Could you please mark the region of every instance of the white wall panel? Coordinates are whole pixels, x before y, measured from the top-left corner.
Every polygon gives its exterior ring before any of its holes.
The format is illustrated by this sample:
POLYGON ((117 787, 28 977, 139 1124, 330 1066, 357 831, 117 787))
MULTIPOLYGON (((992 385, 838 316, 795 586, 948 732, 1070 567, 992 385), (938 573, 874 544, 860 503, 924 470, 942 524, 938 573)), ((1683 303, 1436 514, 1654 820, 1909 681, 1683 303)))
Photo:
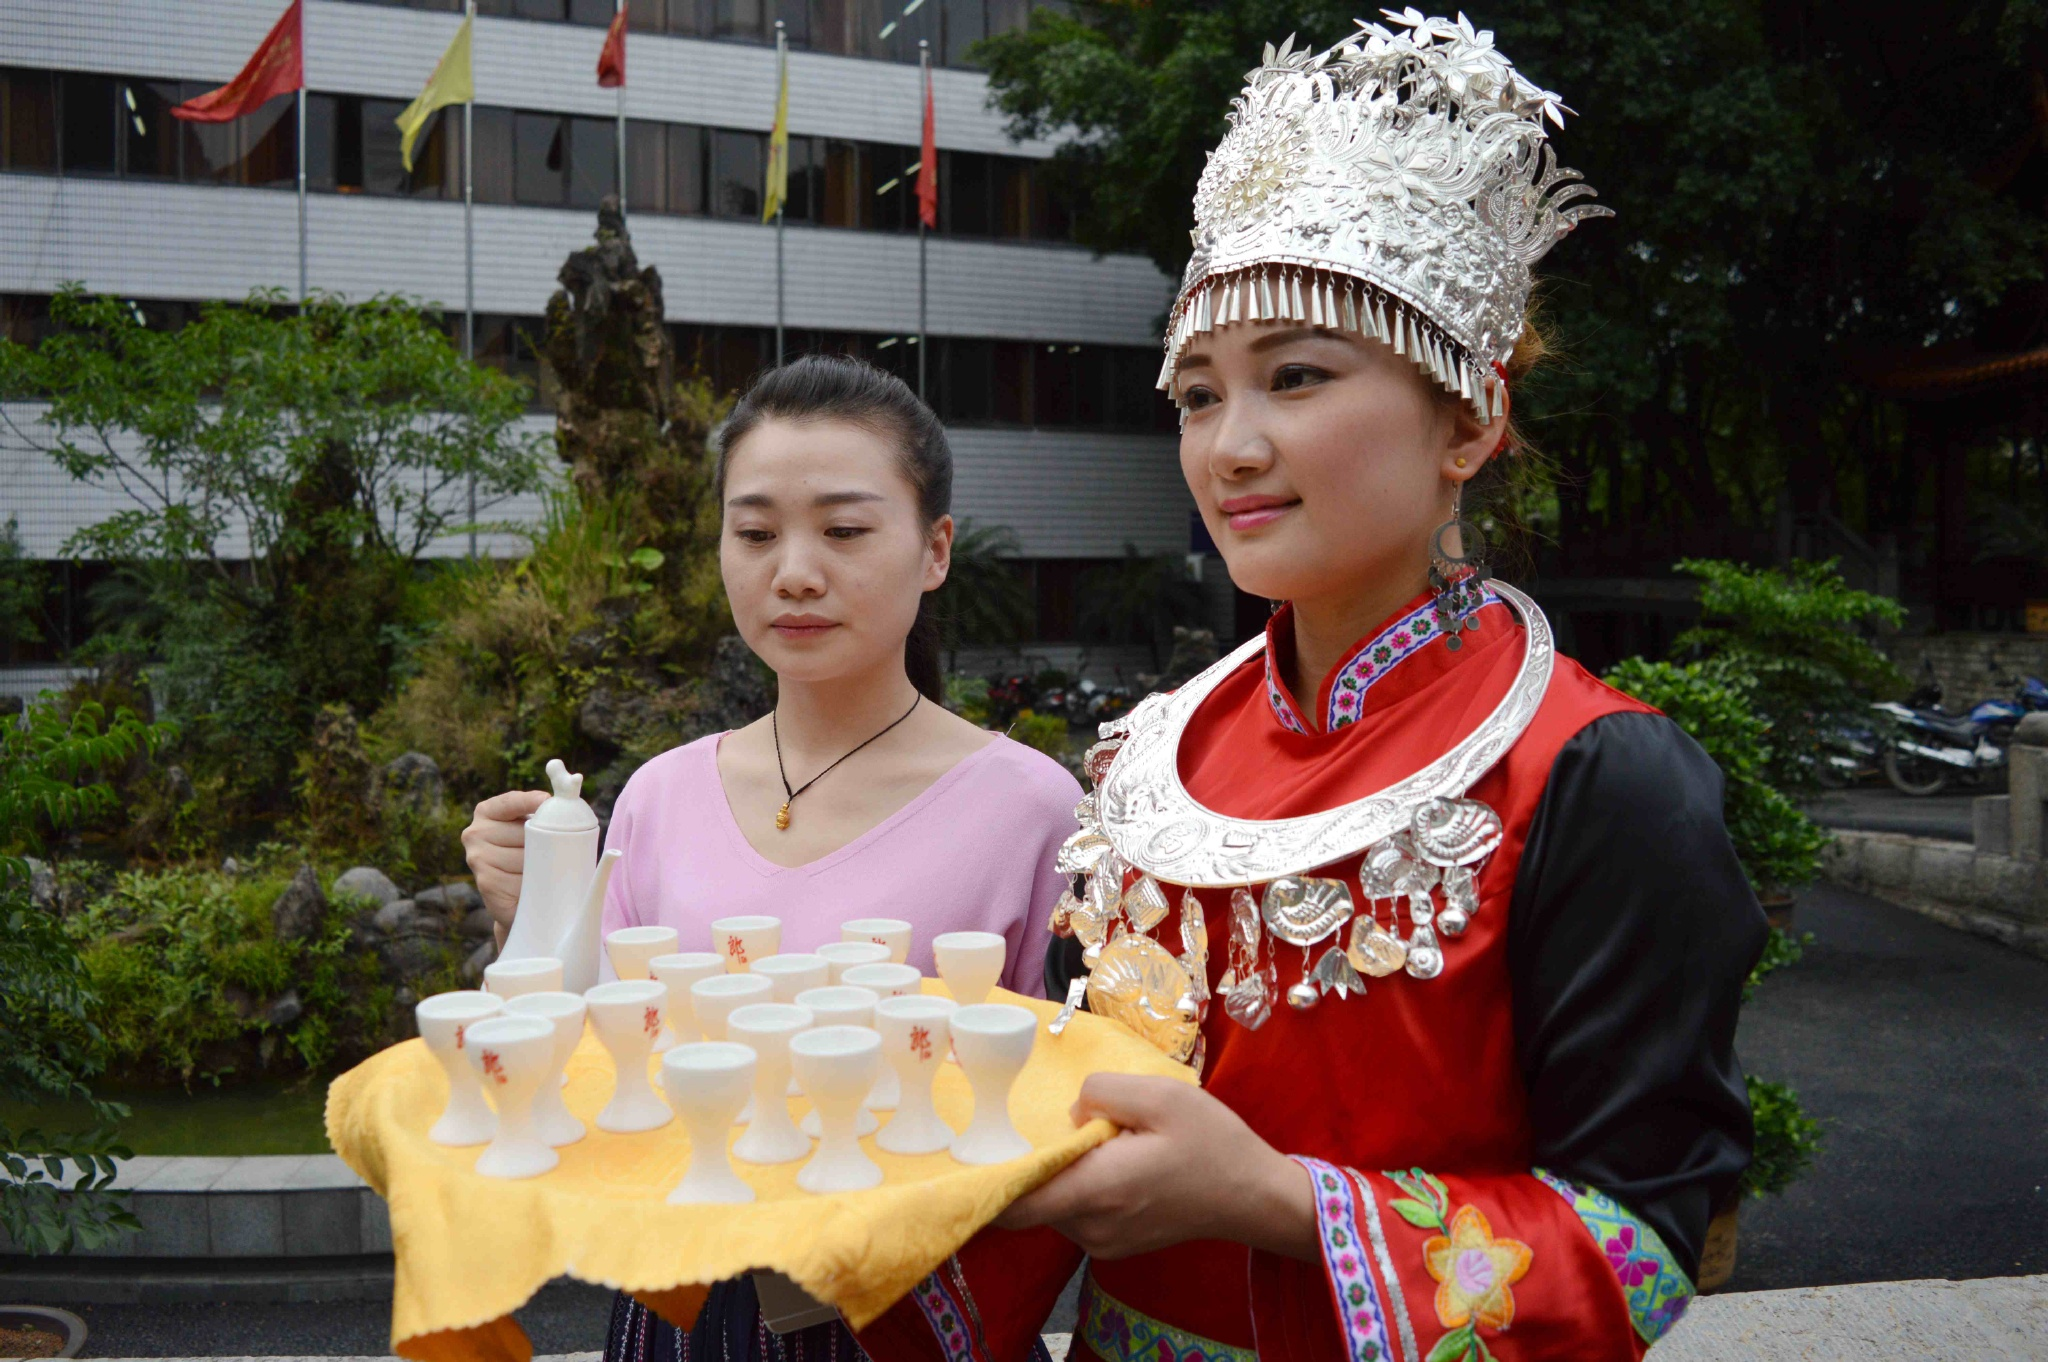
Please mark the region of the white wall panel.
MULTIPOLYGON (((0 291, 46 292, 75 279, 96 290, 165 299, 240 298, 256 286, 295 287, 297 199, 287 191, 0 174, 0 291)), ((1155 344, 1172 285, 1149 261, 1133 256, 1094 257, 1080 249, 936 238, 929 242, 930 330, 936 334, 1140 345, 1155 344)), ((460 309, 463 293, 463 208, 446 202, 315 194, 309 205, 309 275, 312 286, 358 297, 391 291, 460 309)), ((883 332, 915 329, 917 313, 917 244, 914 236, 794 226, 786 232, 789 325, 883 332)), ((764 325, 774 322, 774 231, 759 224, 643 215, 632 223, 639 258, 661 270, 672 320, 764 325)), ((476 208, 477 308, 485 312, 539 315, 565 256, 593 239, 593 213, 493 206, 476 208)))
MULTIPOLYGON (((1114 557, 1132 543, 1145 552, 1182 552, 1187 548, 1189 501, 1179 474, 1175 443, 1171 437, 962 427, 949 432, 956 463, 955 514, 985 525, 1007 525, 1018 535, 1021 554, 1033 557, 1114 557)), ((134 504, 116 486, 79 484, 41 451, 51 439, 32 403, 0 406, 0 525, 13 518, 25 554, 35 558, 56 558, 72 534, 134 504)), ((534 524, 542 510, 539 496, 512 499, 480 509, 480 520, 534 524)), ((479 547, 487 554, 515 554, 524 549, 517 536, 485 536, 479 547)), ((467 537, 455 536, 436 545, 433 557, 466 553, 467 537)), ((552 430, 551 416, 529 417, 529 430, 552 430)), ((240 539, 221 545, 225 557, 247 552, 240 539)))
MULTIPOLYGON (((227 80, 235 74, 284 8, 283 0, 7 0, 0 4, 0 60, 16 64, 147 76, 227 80)), ((756 45, 634 34, 629 37, 628 116, 765 130, 772 125, 775 76, 772 49, 756 45)), ((308 80, 314 90, 409 98, 418 92, 459 22, 459 17, 338 0, 309 0, 307 11, 308 80)), ((616 95, 595 85, 594 70, 603 30, 560 24, 480 17, 475 32, 476 95, 482 103, 611 115, 616 109, 616 95)), ((791 128, 795 132, 913 144, 920 138, 922 101, 914 65, 798 52, 791 54, 791 128)), ((976 72, 941 69, 934 71, 935 120, 940 145, 951 149, 1042 156, 1052 151, 1048 142, 1011 143, 997 114, 986 107, 987 80, 976 72)))

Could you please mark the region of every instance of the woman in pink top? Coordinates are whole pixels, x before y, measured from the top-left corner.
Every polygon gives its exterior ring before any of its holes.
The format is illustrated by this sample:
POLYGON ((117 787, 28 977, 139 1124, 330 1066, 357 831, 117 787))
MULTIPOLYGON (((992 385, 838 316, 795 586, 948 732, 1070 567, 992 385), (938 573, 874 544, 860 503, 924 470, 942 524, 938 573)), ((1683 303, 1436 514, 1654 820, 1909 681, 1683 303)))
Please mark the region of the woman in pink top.
MULTIPOLYGON (((950 453, 938 418, 897 379, 857 360, 815 355, 766 373, 741 400, 723 430, 719 480, 722 578, 740 636, 778 675, 776 709, 753 724, 666 752, 636 771, 615 805, 606 845, 625 852, 611 879, 603 929, 639 924, 675 926, 684 950, 709 949, 712 918, 762 912, 782 919, 784 951, 803 951, 837 938, 841 922, 864 915, 904 918, 916 927, 911 961, 930 974, 932 936, 964 928, 997 932, 1009 942, 1004 986, 1038 995, 1048 913, 1065 884, 1053 867, 1057 846, 1073 829, 1079 784, 1052 760, 944 710, 937 641, 925 597, 946 579, 952 542, 950 453)), ((825 1324, 770 1340, 748 1279, 719 1284, 688 1335, 621 1295, 614 1308, 606 1362, 685 1362, 692 1357, 809 1359, 861 1357, 842 1325, 825 1324)), ((517 905, 526 820, 546 794, 523 790, 483 801, 463 839, 478 888, 503 931, 517 905)))

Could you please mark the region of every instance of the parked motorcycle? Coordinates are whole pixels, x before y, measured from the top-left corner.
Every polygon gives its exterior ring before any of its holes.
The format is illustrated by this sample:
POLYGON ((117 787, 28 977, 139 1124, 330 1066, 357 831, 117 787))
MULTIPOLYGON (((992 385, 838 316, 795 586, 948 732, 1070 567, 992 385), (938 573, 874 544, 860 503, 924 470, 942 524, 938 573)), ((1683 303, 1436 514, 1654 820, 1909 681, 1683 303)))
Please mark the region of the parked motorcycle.
POLYGON ((1873 707, 1894 728, 1884 754, 1884 772, 1893 787, 1910 796, 1932 796, 1959 779, 1975 785, 2004 768, 2012 732, 2025 713, 2048 709, 2048 684, 2037 677, 2014 678, 2013 698, 1982 700, 1965 715, 1953 715, 1939 708, 1939 687, 1930 696, 1925 686, 1905 703, 1881 702, 1873 707))

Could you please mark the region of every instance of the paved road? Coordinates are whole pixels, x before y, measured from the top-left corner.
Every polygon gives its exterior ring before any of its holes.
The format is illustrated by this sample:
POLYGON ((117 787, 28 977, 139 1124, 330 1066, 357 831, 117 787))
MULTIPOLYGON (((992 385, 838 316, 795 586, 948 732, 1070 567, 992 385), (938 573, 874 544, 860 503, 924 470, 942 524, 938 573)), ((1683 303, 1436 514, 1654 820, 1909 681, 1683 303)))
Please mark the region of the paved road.
POLYGON ((1808 813, 1824 826, 1904 833, 1967 842, 1973 840, 1972 801, 1983 790, 1915 798, 1904 795, 1884 784, 1824 794, 1807 805, 1808 813))
POLYGON ((1749 1203, 1743 1214, 1735 1291, 1924 1278, 1970 1278, 2048 1273, 2048 1022, 2048 964, 1865 896, 1822 885, 1801 899, 1795 927, 1816 935, 1801 962, 1767 980, 1745 1012, 1738 1044, 1747 1071, 1794 1086, 1809 1112, 1823 1121, 1827 1143, 1813 1172, 1779 1198, 1749 1203))
MULTIPOLYGON (((2000 1277, 2048 1272, 2048 1063, 2048 964, 1860 895, 1822 885, 1801 900, 1796 927, 1816 935, 1801 962, 1767 981, 1745 1013, 1739 1044, 1746 1069, 1793 1086, 1826 1128, 1827 1145, 1814 1171, 1780 1198, 1748 1203, 1733 1291, 1911 1279, 2000 1277)), ((87 1356, 380 1354, 388 1346, 388 1307, 365 1304, 301 1306, 81 1307, 92 1330, 87 1356)), ((520 1317, 541 1354, 601 1348, 610 1293, 565 1282, 547 1289, 520 1317)))

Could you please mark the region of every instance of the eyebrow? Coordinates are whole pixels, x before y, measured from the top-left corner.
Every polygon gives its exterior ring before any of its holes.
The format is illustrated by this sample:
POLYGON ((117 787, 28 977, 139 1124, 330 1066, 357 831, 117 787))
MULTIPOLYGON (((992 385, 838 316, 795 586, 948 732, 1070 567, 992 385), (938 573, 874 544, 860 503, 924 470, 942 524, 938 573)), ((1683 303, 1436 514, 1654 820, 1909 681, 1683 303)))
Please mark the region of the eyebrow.
MULTIPOLYGON (((1311 327, 1292 327, 1286 330, 1263 335, 1248 344, 1247 349, 1253 353, 1261 353, 1302 340, 1322 338, 1339 339, 1339 335, 1326 328, 1311 327)), ((1182 371, 1195 368, 1212 367, 1214 362, 1207 353, 1196 351, 1184 356, 1177 368, 1182 371)))
MULTIPOLYGON (((810 505, 818 508, 886 501, 886 497, 877 492, 854 490, 820 493, 812 499, 810 505)), ((776 504, 774 498, 763 492, 736 496, 729 499, 727 505, 734 508, 770 508, 776 504)))

